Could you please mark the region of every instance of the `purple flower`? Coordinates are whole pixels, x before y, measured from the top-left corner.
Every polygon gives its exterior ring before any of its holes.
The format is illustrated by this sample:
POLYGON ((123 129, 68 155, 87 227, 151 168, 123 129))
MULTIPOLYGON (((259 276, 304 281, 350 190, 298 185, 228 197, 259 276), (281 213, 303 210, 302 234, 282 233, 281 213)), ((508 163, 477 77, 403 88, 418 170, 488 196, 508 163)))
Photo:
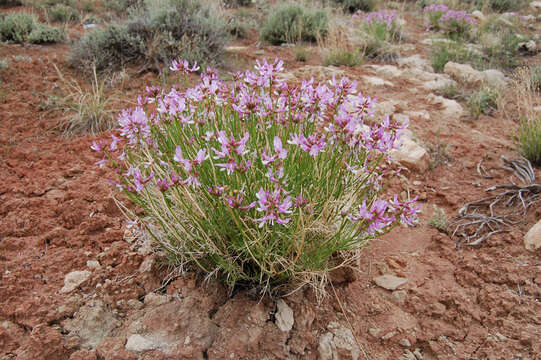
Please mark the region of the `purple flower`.
POLYGON ((104 142, 101 140, 97 141, 93 141, 92 146, 90 148, 94 151, 99 152, 103 151, 104 147, 104 142))
POLYGON ((260 218, 254 220, 260 223, 259 227, 263 227, 267 223, 273 225, 275 221, 279 224, 287 224, 290 220, 290 218, 282 218, 283 215, 292 213, 290 209, 292 205, 291 196, 287 196, 283 199, 281 199, 283 189, 279 188, 272 193, 268 192, 262 188, 256 193, 258 207, 257 211, 266 213, 260 218))
POLYGON ((169 69, 176 72, 180 72, 186 74, 193 72, 194 72, 200 69, 198 65, 197 67, 197 62, 194 62, 192 69, 191 67, 190 69, 189 64, 187 60, 183 60, 179 59, 178 60, 174 60, 172 61, 172 65, 169 69))
POLYGON ((236 160, 232 158, 228 158, 227 162, 225 163, 218 163, 215 165, 221 168, 220 170, 222 171, 226 171, 228 175, 230 175, 237 169, 237 165, 236 160))

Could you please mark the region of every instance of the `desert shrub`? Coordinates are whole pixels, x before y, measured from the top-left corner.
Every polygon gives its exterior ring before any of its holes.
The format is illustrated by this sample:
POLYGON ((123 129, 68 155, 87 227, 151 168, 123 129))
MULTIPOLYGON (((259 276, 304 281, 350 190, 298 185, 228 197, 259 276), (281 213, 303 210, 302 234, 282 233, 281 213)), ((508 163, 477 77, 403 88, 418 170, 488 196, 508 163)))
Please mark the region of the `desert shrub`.
POLYGON ((0 7, 13 7, 22 5, 21 1, 17 0, 0 0, 0 7))
POLYGON ((487 7, 494 11, 499 12, 519 11, 525 2, 524 0, 465 0, 469 3, 480 9, 487 7))
POLYGON ((246 21, 245 21, 237 17, 231 17, 227 22, 227 26, 229 34, 234 37, 237 38, 246 38, 248 35, 252 27, 253 26, 246 21))
POLYGON ((274 10, 270 16, 265 22, 260 33, 260 38, 264 41, 277 45, 284 43, 292 43, 300 41, 312 42, 316 41, 318 37, 325 37, 328 29, 328 20, 327 13, 323 10, 312 9, 297 4, 291 3, 280 6, 274 10))
POLYGON ((13 12, 0 17, 0 39, 3 41, 12 41, 17 43, 21 43, 25 42, 28 36, 36 26, 37 22, 35 17, 29 14, 22 12, 13 12))
POLYGON ((541 65, 537 65, 531 69, 531 73, 530 78, 531 89, 534 91, 541 91, 541 65))
MULTIPOLYGON (((112 166, 119 175, 112 183, 143 211, 133 212, 123 207, 131 225, 143 230, 162 246, 172 263, 184 269, 198 269, 208 276, 215 276, 230 285, 241 284, 277 290, 309 284, 320 290, 324 285, 329 271, 347 264, 354 259, 358 250, 399 223, 412 224, 416 219, 416 209, 412 201, 384 200, 380 195, 381 162, 397 144, 400 125, 390 122, 388 118, 380 124, 364 128, 363 121, 373 104, 357 92, 354 82, 346 78, 331 81, 329 85, 318 85, 306 80, 301 87, 287 87, 278 75, 282 68, 282 61, 266 62, 256 64, 256 72, 239 73, 232 82, 221 82, 215 70, 202 73, 200 83, 184 92, 173 90, 166 92, 156 87, 149 88, 140 107, 123 111, 119 118, 120 138, 114 137, 111 143, 95 142, 92 149, 105 152, 101 165, 112 166)), ((174 62, 172 68, 185 72, 197 70, 186 62, 174 62)))
POLYGON ((521 124, 518 130, 517 139, 520 153, 531 162, 537 165, 541 165, 541 118, 536 117, 529 120, 525 118, 522 119, 521 124))
POLYGON ((61 4, 58 4, 52 7, 47 8, 47 14, 49 21, 56 22, 70 22, 79 20, 79 15, 78 11, 74 8, 70 6, 61 4))
POLYGON ((105 94, 105 80, 99 80, 95 68, 92 68, 91 87, 89 91, 75 79, 65 77, 55 65, 60 81, 59 89, 62 95, 54 98, 53 107, 66 113, 59 125, 65 135, 88 132, 93 133, 109 129, 114 125, 113 116, 113 112, 110 107, 111 97, 105 94))
POLYGON ((34 44, 48 44, 62 42, 64 39, 64 33, 62 29, 45 24, 38 24, 32 31, 28 36, 27 41, 34 44))
POLYGON ((129 31, 127 26, 114 24, 104 29, 96 29, 84 35, 79 42, 72 47, 69 59, 70 64, 81 69, 89 69, 92 64, 100 71, 122 67, 124 64, 134 62, 144 57, 146 45, 143 39, 135 33, 129 31))
POLYGON ((330 1, 336 3, 340 6, 345 10, 351 13, 355 12, 360 11, 368 12, 374 9, 376 4, 376 0, 332 0, 330 1))
POLYGON ((431 58, 431 63, 435 72, 442 72, 446 63, 450 61, 456 62, 464 64, 467 63, 478 69, 483 69, 485 65, 485 61, 481 55, 471 50, 459 42, 435 42, 432 47, 431 58))
POLYGON ((305 62, 307 61, 309 55, 308 52, 305 47, 296 47, 295 50, 295 57, 296 61, 305 62))
POLYGON ((224 0, 224 4, 229 7, 248 6, 252 5, 252 0, 224 0))
POLYGON ((325 66, 333 65, 331 66, 344 66, 353 67, 362 64, 363 57, 359 50, 336 50, 328 52, 325 56, 324 63, 325 66))
POLYGON ((439 208, 438 206, 434 204, 433 206, 434 212, 432 217, 429 221, 429 225, 437 229, 441 232, 445 233, 447 232, 447 228, 449 224, 449 221, 445 213, 444 209, 439 208))
POLYGON ((110 0, 103 2, 104 8, 117 14, 118 15, 126 15, 130 9, 133 9, 144 4, 144 0, 110 0))
POLYGON ((93 62, 99 72, 109 68, 115 69, 121 67, 124 63, 142 61, 146 69, 158 71, 163 64, 180 55, 192 61, 196 61, 203 64, 213 64, 218 61, 227 36, 227 24, 223 16, 216 16, 216 10, 205 3, 192 0, 147 0, 145 5, 132 12, 125 25, 110 25, 106 29, 94 31, 84 35, 81 39, 72 49, 70 56, 70 64, 83 69, 93 62))
POLYGON ((498 92, 492 89, 488 88, 484 88, 472 94, 468 103, 471 115, 476 119, 482 114, 486 115, 490 115, 493 111, 497 109, 498 99, 498 92))

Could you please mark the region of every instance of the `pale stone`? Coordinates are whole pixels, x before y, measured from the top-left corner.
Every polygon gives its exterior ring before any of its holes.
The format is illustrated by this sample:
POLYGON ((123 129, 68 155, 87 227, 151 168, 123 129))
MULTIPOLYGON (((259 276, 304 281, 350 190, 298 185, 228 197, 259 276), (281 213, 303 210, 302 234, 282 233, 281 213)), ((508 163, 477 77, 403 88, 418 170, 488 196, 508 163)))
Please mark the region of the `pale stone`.
POLYGON ((411 346, 411 342, 406 338, 404 338, 399 341, 399 344, 404 347, 409 347, 411 346))
POLYGON ((393 275, 387 274, 375 278, 373 279, 376 284, 377 285, 385 289, 393 291, 397 289, 407 283, 408 280, 405 278, 401 278, 393 275))
POLYGON ((62 294, 71 292, 86 281, 91 275, 91 271, 73 271, 66 275, 64 281, 64 285, 60 291, 62 294))
POLYGON ((370 76, 363 76, 362 78, 364 83, 368 84, 372 86, 385 86, 392 87, 395 85, 391 82, 378 77, 370 76))
POLYGON ((147 294, 144 299, 144 303, 146 306, 153 307, 159 306, 169 302, 170 298, 169 297, 165 295, 161 295, 154 293, 150 292, 152 293, 147 294))
POLYGON ((471 86, 479 86, 483 81, 483 76, 480 71, 475 70, 474 68, 467 64, 461 64, 450 61, 445 64, 443 72, 448 75, 455 80, 460 83, 471 86))
POLYGON ((226 46, 225 48, 224 46, 224 51, 230 53, 241 53, 245 51, 248 51, 250 48, 246 46, 226 46))
POLYGON ((524 237, 524 244, 527 250, 533 251, 541 247, 541 220, 539 220, 527 233, 524 237))
POLYGON ((276 324, 281 331, 287 332, 292 330, 294 323, 294 318, 293 311, 287 304, 284 300, 281 299, 277 301, 276 324))
POLYGON ((530 41, 518 43, 518 50, 524 52, 531 53, 535 53, 539 50, 535 41, 534 40, 530 40, 530 41))
POLYGON ((155 349, 155 344, 150 340, 138 334, 132 334, 128 339, 125 346, 126 350, 132 351, 135 352, 141 352, 155 349))
POLYGON ((369 327, 368 332, 371 336, 375 338, 379 338, 379 334, 381 331, 381 329, 375 328, 370 328, 369 327))
POLYGON ((336 347, 335 349, 332 339, 333 341, 333 334, 329 332, 328 332, 320 336, 318 346, 319 358, 322 360, 333 360, 337 358, 333 356, 336 354, 336 347))
POLYGON ((498 89, 501 89, 505 87, 507 83, 505 76, 501 71, 494 69, 488 69, 490 70, 486 70, 481 73, 483 80, 484 83, 490 87, 498 89))
POLYGON ((429 155, 426 149, 421 146, 415 142, 408 136, 403 136, 400 140, 402 144, 399 149, 393 149, 390 153, 391 157, 396 161, 411 169, 416 170, 422 173, 427 171, 429 167, 430 161, 429 155))
POLYGON ((535 10, 538 11, 540 11, 541 9, 541 1, 534 1, 530 3, 530 7, 535 10))
POLYGON ((313 78, 317 80, 326 80, 330 79, 334 76, 337 78, 344 76, 345 75, 345 71, 333 66, 327 66, 329 67, 314 65, 307 65, 297 69, 290 73, 293 76, 298 79, 308 79, 313 78))
POLYGON ((86 264, 87 267, 92 268, 100 268, 101 266, 99 262, 100 261, 94 260, 88 260, 86 264))
POLYGON ((444 97, 432 94, 427 95, 427 102, 431 104, 441 105, 442 109, 440 111, 444 118, 449 119, 453 119, 458 120, 463 115, 464 111, 462 107, 459 103, 454 100, 444 98, 444 97))
POLYGON ((476 10, 472 12, 471 16, 481 22, 485 20, 485 16, 484 15, 481 11, 477 10, 476 10))
POLYGON ((377 76, 379 76, 387 79, 391 79, 396 78, 401 76, 403 72, 403 70, 401 70, 397 67, 393 65, 367 65, 368 68, 373 70, 377 76))
POLYGON ((398 58, 397 63, 400 67, 417 68, 423 70, 428 70, 432 69, 428 61, 420 56, 420 55, 417 54, 409 57, 398 58))

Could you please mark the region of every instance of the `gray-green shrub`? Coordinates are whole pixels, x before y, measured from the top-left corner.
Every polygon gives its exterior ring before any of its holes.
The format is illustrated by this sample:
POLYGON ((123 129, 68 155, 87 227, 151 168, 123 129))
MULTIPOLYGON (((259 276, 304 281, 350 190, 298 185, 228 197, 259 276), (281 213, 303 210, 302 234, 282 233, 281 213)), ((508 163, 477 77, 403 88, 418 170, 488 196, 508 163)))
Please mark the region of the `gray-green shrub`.
POLYGON ((5 41, 13 41, 17 43, 21 43, 25 42, 28 36, 36 26, 37 22, 35 16, 22 12, 13 12, 15 13, 10 13, 0 18, 0 40, 5 41))
POLYGON ((301 41, 312 42, 316 41, 318 37, 325 37, 328 29, 328 18, 327 13, 323 10, 308 8, 298 4, 290 3, 277 7, 264 24, 260 34, 261 39, 274 45, 301 41))
POLYGON ((38 24, 32 31, 28 36, 27 41, 34 44, 48 44, 62 42, 64 39, 64 34, 62 30, 56 27, 44 24, 38 24))
POLYGON ((144 5, 133 10, 125 24, 111 25, 102 30, 97 30, 87 34, 74 46, 69 58, 70 63, 76 67, 88 70, 88 64, 94 63, 98 72, 111 68, 117 68, 125 64, 140 61, 144 62, 146 69, 158 71, 163 64, 168 64, 172 59, 181 57, 191 62, 196 61, 202 65, 213 64, 219 61, 223 46, 227 38, 227 25, 225 17, 216 15, 216 10, 206 3, 193 0, 146 0, 144 5))
POLYGON ((536 165, 541 165, 541 118, 537 117, 531 120, 523 119, 519 128, 517 136, 517 141, 520 152, 522 155, 536 165))
POLYGON ((47 8, 47 14, 49 21, 56 22, 70 22, 79 20, 79 15, 78 11, 74 8, 68 5, 58 4, 52 7, 47 8))
POLYGON ((371 11, 375 8, 376 0, 332 0, 331 2, 335 3, 342 7, 345 10, 352 13, 358 11, 362 11, 366 12, 371 11))

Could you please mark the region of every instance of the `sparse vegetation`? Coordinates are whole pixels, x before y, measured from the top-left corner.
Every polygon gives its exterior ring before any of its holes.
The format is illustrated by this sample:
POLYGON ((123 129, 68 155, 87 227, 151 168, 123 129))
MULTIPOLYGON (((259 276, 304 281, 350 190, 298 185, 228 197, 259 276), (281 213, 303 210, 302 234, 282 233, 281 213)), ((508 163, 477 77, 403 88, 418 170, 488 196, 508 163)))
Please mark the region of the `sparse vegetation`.
POLYGON ((450 61, 461 63, 467 63, 478 69, 483 69, 484 63, 482 56, 478 53, 467 48, 463 43, 450 41, 452 42, 435 42, 432 48, 431 63, 435 72, 442 72, 446 63, 450 61))
POLYGON ((55 98, 53 103, 56 108, 67 113, 61 122, 60 127, 65 135, 87 132, 94 133, 109 129, 114 125, 113 111, 110 107, 111 97, 105 94, 105 80, 99 80, 95 67, 93 67, 90 92, 76 80, 65 77, 55 65, 60 81, 61 96, 55 98))
POLYGON ((490 115, 493 111, 497 109, 498 99, 498 93, 496 90, 485 87, 474 93, 470 98, 468 103, 471 115, 475 119, 479 118, 480 114, 490 115))
POLYGON ((444 233, 447 233, 447 228, 449 224, 449 221, 444 210, 445 209, 440 208, 436 205, 434 203, 433 208, 434 210, 432 218, 429 221, 429 225, 444 233))
POLYGON ((537 92, 541 91, 541 65, 537 65, 531 69, 530 82, 530 86, 532 91, 536 91, 537 92))
POLYGON ((521 155, 528 159, 531 162, 537 165, 541 165, 541 117, 536 117, 532 119, 523 118, 517 134, 517 141, 521 155))
POLYGON ((305 47, 299 46, 298 45, 295 49, 295 57, 296 61, 302 62, 306 62, 308 58, 308 52, 305 47))
POLYGON ((266 20, 260 33, 260 39, 274 45, 278 45, 284 43, 295 43, 300 41, 313 42, 318 39, 326 36, 328 29, 328 16, 326 11, 319 9, 308 8, 299 4, 289 3, 277 7, 266 20))
POLYGON ((218 63, 227 35, 227 25, 225 16, 217 16, 220 10, 205 2, 200 2, 193 0, 147 0, 144 6, 133 12, 125 24, 113 24, 104 29, 99 29, 85 34, 82 38, 72 49, 69 60, 72 65, 83 70, 88 69, 89 64, 95 64, 97 71, 118 69, 127 63, 142 62, 144 69, 159 72, 163 64, 169 64, 171 60, 180 57, 195 61, 203 65, 218 63))
POLYGON ((38 24, 32 31, 28 36, 27 42, 35 44, 48 44, 62 42, 64 39, 64 35, 63 31, 59 28, 44 24, 38 24))
POLYGON ((58 4, 52 7, 47 7, 46 12, 49 21, 54 22, 74 22, 79 19, 79 15, 78 11, 74 8, 68 5, 58 4))
POLYGON ((339 50, 335 51, 328 52, 324 60, 324 65, 327 66, 331 65, 334 66, 344 66, 353 67, 362 64, 363 57, 359 50, 339 50))
POLYGON ((35 16, 22 12, 12 12, 0 17, 0 40, 5 41, 12 41, 18 43, 22 43, 26 41, 29 35, 36 26, 37 21, 35 16))

